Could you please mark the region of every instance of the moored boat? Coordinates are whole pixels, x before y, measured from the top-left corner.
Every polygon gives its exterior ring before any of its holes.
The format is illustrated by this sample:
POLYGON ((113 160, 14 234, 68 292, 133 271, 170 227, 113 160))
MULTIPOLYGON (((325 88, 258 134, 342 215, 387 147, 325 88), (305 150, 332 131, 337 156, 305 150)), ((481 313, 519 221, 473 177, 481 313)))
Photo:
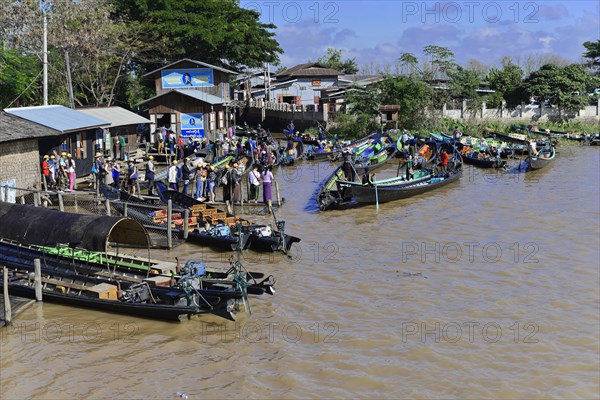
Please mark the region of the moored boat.
POLYGON ((556 151, 553 145, 546 145, 541 149, 534 155, 530 154, 526 160, 528 165, 528 169, 533 170, 538 170, 546 167, 552 164, 556 156, 556 151))

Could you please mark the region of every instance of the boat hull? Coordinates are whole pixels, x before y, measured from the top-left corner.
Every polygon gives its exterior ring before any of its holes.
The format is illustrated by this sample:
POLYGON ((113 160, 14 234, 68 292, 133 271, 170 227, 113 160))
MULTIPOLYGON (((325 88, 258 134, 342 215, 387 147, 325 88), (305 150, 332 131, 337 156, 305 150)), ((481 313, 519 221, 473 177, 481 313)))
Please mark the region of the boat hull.
POLYGON ((360 205, 376 204, 377 202, 382 203, 408 198, 431 191, 450 184, 458 180, 463 172, 459 170, 443 180, 432 182, 430 180, 413 184, 377 187, 373 186, 353 185, 351 188, 354 202, 360 205))

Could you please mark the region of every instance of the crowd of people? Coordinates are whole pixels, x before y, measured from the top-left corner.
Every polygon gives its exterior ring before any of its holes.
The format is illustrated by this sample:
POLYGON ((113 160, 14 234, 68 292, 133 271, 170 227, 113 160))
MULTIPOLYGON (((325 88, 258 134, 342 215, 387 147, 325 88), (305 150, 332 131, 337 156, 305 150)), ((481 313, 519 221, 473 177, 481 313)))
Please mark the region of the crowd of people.
POLYGON ((54 149, 50 155, 44 155, 41 167, 43 183, 45 190, 73 191, 75 188, 75 181, 76 163, 72 154, 64 151, 59 155, 57 151, 54 149))
MULTIPOLYGON (((250 171, 246 171, 246 163, 244 157, 237 161, 233 160, 218 170, 211 164, 202 160, 194 166, 190 158, 186 157, 180 166, 178 160, 173 160, 167 172, 167 181, 170 189, 180 192, 193 197, 200 201, 215 202, 218 188, 222 188, 222 198, 231 213, 233 204, 242 202, 242 187, 246 173, 249 187, 248 198, 243 200, 249 203, 257 203, 261 184, 263 188, 263 200, 270 208, 272 204, 272 185, 274 181, 272 170, 272 166, 263 166, 253 163, 250 171)), ((152 194, 152 185, 147 173, 146 178, 149 182, 149 194, 152 194)), ((147 172, 150 166, 146 164, 147 172)), ((150 159, 148 163, 153 163, 150 159)))

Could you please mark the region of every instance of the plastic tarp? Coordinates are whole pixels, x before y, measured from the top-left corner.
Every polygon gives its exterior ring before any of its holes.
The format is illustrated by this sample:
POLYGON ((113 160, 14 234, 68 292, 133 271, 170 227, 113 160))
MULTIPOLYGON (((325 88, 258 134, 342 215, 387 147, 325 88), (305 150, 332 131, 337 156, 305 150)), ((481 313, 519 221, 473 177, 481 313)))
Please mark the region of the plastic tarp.
POLYGON ((0 202, 0 237, 17 241, 24 244, 52 246, 59 243, 94 251, 106 252, 108 243, 117 243, 124 246, 149 247, 149 238, 147 232, 139 222, 129 218, 78 214, 25 205, 0 202))

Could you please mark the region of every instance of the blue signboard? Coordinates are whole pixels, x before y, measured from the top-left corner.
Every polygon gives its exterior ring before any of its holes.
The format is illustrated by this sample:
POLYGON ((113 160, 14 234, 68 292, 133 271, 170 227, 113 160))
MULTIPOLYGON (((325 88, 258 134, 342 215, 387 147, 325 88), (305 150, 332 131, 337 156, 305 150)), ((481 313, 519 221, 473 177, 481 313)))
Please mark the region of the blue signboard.
POLYGON ((201 87, 210 87, 214 86, 213 72, 211 68, 196 68, 194 69, 183 69, 165 70, 161 71, 162 75, 162 88, 178 88, 201 87))
POLYGON ((187 138, 192 135, 196 137, 204 137, 203 114, 183 114, 183 112, 180 116, 181 122, 181 127, 180 131, 182 136, 187 138))

